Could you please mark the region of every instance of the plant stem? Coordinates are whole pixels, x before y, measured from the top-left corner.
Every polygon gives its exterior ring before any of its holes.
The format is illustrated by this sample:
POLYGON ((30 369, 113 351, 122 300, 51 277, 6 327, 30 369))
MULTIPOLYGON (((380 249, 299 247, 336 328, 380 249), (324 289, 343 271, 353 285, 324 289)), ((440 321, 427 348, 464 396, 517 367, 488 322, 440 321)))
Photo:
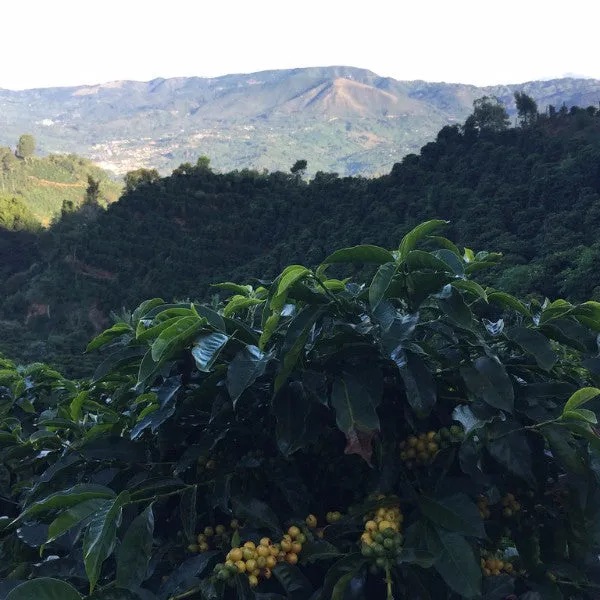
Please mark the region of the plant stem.
POLYGON ((169 600, 181 600, 189 597, 200 591, 200 587, 196 587, 178 595, 169 597, 169 600))

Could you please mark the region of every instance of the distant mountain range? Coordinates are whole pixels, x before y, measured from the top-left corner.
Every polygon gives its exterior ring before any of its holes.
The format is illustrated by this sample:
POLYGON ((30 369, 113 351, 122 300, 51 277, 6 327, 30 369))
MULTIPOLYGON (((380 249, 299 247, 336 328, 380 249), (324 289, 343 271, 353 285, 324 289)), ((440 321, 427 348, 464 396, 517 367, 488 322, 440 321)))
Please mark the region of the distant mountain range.
POLYGON ((210 157, 215 168, 225 170, 250 168, 286 171, 298 159, 307 159, 310 173, 319 170, 369 175, 389 172, 393 164, 434 138, 443 125, 462 122, 471 111, 473 100, 484 95, 497 95, 514 112, 513 92, 520 89, 535 98, 542 112, 549 105, 597 105, 600 100, 600 80, 567 78, 491 87, 417 81, 400 81, 357 68, 336 66, 228 75, 215 78, 184 78, 156 79, 149 82, 119 81, 99 85, 14 91, 0 89, 0 145, 12 145, 21 133, 33 133, 43 153, 76 152, 119 174, 141 167, 155 167, 165 172, 204 153, 210 157))

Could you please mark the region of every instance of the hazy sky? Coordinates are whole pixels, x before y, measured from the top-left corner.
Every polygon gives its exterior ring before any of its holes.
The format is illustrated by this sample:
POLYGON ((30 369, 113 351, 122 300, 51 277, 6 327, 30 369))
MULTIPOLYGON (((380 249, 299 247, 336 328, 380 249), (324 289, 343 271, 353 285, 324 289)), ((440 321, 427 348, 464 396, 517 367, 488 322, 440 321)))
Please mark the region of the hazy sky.
POLYGON ((0 69, 0 87, 12 89, 97 83, 121 79, 149 80, 157 77, 206 76, 305 66, 347 65, 371 69, 380 75, 403 79, 418 79, 479 84, 512 83, 571 74, 600 78, 597 33, 600 4, 597 0, 558 2, 530 0, 171 0, 1 0, 3 60, 0 69))

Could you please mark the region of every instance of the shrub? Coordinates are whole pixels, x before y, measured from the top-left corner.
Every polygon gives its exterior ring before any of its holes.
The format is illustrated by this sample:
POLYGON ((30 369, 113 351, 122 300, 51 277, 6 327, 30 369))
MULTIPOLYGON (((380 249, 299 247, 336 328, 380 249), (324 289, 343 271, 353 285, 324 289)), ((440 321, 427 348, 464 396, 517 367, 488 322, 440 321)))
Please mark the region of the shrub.
POLYGON ((600 534, 600 463, 595 408, 600 391, 593 386, 600 374, 596 334, 600 329, 600 303, 571 304, 565 301, 526 304, 505 293, 480 286, 469 276, 498 260, 498 255, 460 251, 447 239, 431 235, 443 222, 430 220, 407 234, 396 251, 366 245, 338 250, 316 269, 290 265, 273 281, 254 286, 223 283, 215 287, 229 297, 217 307, 150 299, 91 342, 88 351, 103 349, 104 357, 91 380, 71 382, 44 366, 17 367, 7 361, 2 365, 2 537, 0 575, 9 600, 89 597, 106 599, 261 598, 323 599, 592 598, 596 588, 600 534), (369 285, 326 276, 329 269, 353 263, 375 267, 369 285))

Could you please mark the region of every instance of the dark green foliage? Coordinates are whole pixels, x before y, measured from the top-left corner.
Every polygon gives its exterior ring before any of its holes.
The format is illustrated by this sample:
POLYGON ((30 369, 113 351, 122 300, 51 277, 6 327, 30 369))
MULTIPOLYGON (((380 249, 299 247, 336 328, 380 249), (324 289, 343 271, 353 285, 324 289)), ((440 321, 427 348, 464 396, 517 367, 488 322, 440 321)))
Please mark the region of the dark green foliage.
MULTIPOLYGON (((392 247, 396 239, 418 221, 439 216, 452 222, 449 227, 453 239, 468 247, 493 247, 504 254, 503 269, 474 274, 478 282, 490 283, 519 295, 533 294, 538 298, 562 296, 574 300, 600 297, 596 274, 600 245, 595 241, 600 223, 600 176, 600 118, 583 109, 549 118, 541 114, 532 125, 498 132, 467 130, 458 126, 447 126, 417 155, 408 155, 388 175, 373 179, 319 173, 304 186, 291 173, 243 171, 220 174, 204 165, 184 164, 170 176, 135 187, 105 212, 89 214, 64 209, 63 218, 39 236, 42 261, 28 271, 20 288, 11 287, 3 293, 2 317, 24 321, 31 302, 51 305, 51 315, 39 337, 76 334, 81 352, 86 338, 99 330, 112 312, 137 305, 144 297, 203 299, 221 291, 209 284, 232 277, 249 284, 253 276, 273 277, 287 264, 317 265, 336 247, 375 244, 392 247)), ((376 308, 389 266, 381 269, 379 286, 372 287, 372 306, 376 308)), ((445 305, 460 320, 461 308, 450 299, 445 305)), ((450 247, 435 257, 447 261, 450 247)))
POLYGON ((17 146, 16 153, 19 158, 26 159, 31 158, 35 153, 35 140, 32 134, 22 134, 19 139, 17 146))
POLYGON ((581 339, 600 333, 600 303, 522 302, 505 293, 477 285, 467 275, 497 261, 498 255, 461 249, 438 233, 443 220, 420 224, 389 250, 372 246, 337 250, 315 270, 298 264, 288 266, 271 281, 255 287, 225 283, 218 287, 228 299, 209 305, 148 300, 89 343, 90 352, 101 352, 94 378, 72 382, 41 363, 19 368, 7 360, 0 361, 0 584, 16 584, 7 599, 184 599, 398 600, 419 597, 446 600, 517 597, 592 600, 597 591, 600 545, 600 440, 596 430, 600 395, 596 381, 597 346, 581 348, 581 339), (281 544, 270 580, 261 566, 255 588, 237 565, 223 565, 230 549, 266 536, 281 544), (353 265, 362 258, 395 267, 382 288, 380 277, 352 279, 353 265), (303 540, 292 562, 280 536, 292 525, 303 540), (210 545, 204 540, 233 517, 242 523, 210 545), (329 524, 318 534, 314 520, 329 524), (327 276, 336 268, 346 280, 327 276), (490 557, 503 565, 488 569, 490 557))

